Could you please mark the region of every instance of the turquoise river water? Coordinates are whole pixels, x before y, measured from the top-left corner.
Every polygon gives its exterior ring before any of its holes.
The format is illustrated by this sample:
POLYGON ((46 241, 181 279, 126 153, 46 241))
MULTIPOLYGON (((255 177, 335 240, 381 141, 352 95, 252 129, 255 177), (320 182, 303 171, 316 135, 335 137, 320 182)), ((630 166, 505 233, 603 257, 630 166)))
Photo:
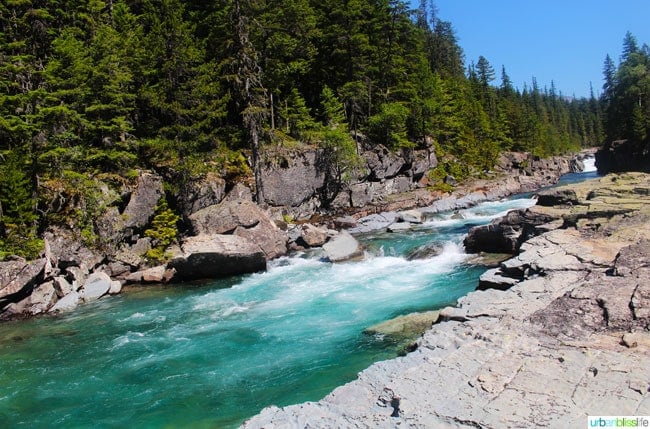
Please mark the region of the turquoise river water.
MULTIPOLYGON (((374 362, 396 356, 395 345, 363 333, 366 327, 399 315, 447 306, 474 289, 484 268, 470 265, 460 243, 469 226, 485 223, 511 209, 529 207, 535 200, 525 197, 483 204, 454 214, 442 214, 407 233, 378 233, 360 237, 369 250, 365 261, 339 264, 324 263, 316 254, 295 255, 271 262, 267 272, 199 284, 133 288, 126 293, 82 306, 71 314, 0 324, 0 428, 234 428, 269 404, 282 405, 319 399, 336 387, 354 379, 357 373, 374 362), (411 261, 404 257, 412 251, 431 244, 443 247, 439 256, 411 261)), ((592 172, 565 176, 564 183, 595 176, 592 172)))

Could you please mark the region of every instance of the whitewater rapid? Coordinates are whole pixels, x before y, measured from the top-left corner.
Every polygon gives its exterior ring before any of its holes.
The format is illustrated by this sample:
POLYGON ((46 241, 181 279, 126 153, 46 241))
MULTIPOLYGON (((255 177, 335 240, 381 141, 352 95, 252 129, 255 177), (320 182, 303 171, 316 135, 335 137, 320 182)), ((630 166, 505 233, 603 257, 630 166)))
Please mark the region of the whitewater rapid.
POLYGON ((271 261, 267 272, 209 282, 134 289, 127 293, 83 306, 73 313, 56 318, 42 318, 0 325, 0 384, 5 392, 0 396, 0 421, 18 422, 23 427, 76 427, 97 424, 106 427, 136 427, 191 426, 234 427, 269 404, 283 405, 318 399, 336 387, 355 378, 358 372, 376 361, 396 356, 394 345, 364 334, 365 328, 398 315, 448 306, 475 288, 483 269, 469 264, 461 242, 470 226, 488 222, 510 210, 534 205, 532 198, 483 203, 468 209, 434 215, 423 224, 398 233, 377 232, 357 237, 368 248, 364 261, 333 264, 325 261, 318 253, 304 253, 271 261), (424 248, 432 248, 435 252, 416 260, 407 256, 424 248))

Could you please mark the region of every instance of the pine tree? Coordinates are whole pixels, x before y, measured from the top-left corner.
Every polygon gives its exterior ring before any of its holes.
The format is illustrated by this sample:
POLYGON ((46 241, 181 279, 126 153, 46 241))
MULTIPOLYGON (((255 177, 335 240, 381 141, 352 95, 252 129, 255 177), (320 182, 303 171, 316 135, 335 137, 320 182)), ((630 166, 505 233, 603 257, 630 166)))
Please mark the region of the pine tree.
POLYGON ((233 46, 234 56, 231 66, 232 74, 231 76, 235 92, 236 102, 240 110, 243 124, 251 152, 252 163, 255 180, 255 193, 258 204, 264 204, 263 180, 261 176, 261 135, 266 117, 268 113, 266 104, 268 97, 262 82, 262 71, 259 64, 257 51, 251 42, 249 36, 249 18, 245 13, 240 0, 235 0, 231 15, 231 21, 234 25, 235 42, 233 46))
POLYGON ((484 87, 488 87, 495 78, 495 71, 486 58, 481 55, 478 60, 476 67, 476 71, 480 82, 484 87))
POLYGON ((637 53, 639 50, 637 41, 636 37, 632 35, 632 33, 628 31, 625 36, 623 42, 623 48, 621 58, 621 64, 629 60, 631 55, 637 53))

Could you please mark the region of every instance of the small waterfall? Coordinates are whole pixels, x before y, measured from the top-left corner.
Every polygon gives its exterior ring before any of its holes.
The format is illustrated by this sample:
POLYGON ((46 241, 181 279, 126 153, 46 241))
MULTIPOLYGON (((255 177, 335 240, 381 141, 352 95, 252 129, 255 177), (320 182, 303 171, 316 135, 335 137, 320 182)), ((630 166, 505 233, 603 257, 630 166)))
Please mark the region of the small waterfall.
POLYGON ((591 155, 583 159, 584 168, 582 172, 584 173, 593 172, 597 171, 595 156, 591 155))

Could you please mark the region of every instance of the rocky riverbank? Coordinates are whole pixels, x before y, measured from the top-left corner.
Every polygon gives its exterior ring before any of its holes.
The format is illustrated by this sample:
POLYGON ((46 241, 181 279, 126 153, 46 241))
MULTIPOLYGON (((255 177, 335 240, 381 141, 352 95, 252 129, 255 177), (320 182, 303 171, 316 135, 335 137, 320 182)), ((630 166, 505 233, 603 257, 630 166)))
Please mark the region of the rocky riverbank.
MULTIPOLYGON (((158 265, 146 256, 157 243, 146 232, 154 227, 159 202, 164 194, 163 178, 150 172, 141 172, 132 185, 121 184, 117 190, 102 182, 96 182, 99 213, 94 221, 95 245, 89 244, 75 225, 50 227, 44 234, 45 251, 40 259, 30 261, 14 258, 0 263, 0 320, 75 309, 78 304, 121 292, 123 285, 159 283, 221 277, 264 270, 268 260, 284 255, 289 251, 322 246, 339 234, 334 230, 343 229, 359 232, 386 227, 400 220, 401 228, 427 213, 468 207, 483 201, 494 199, 555 183, 561 175, 581 168, 581 159, 588 151, 579 155, 541 159, 526 153, 503 153, 489 178, 458 184, 452 193, 444 193, 428 188, 426 172, 438 164, 431 150, 392 154, 380 147, 364 155, 368 163, 360 175, 339 192, 339 196, 329 203, 329 209, 322 209, 323 201, 316 201, 324 179, 318 167, 318 156, 305 154, 297 158, 282 158, 287 162, 267 163, 264 172, 270 194, 285 197, 267 200, 268 209, 253 203, 251 190, 239 183, 226 194, 224 181, 211 176, 181 185, 177 205, 182 212, 181 223, 184 227, 179 242, 164 249, 168 262, 158 265), (302 222, 287 223, 292 214, 302 216, 310 215, 313 224, 302 222), (425 207, 420 211, 409 214, 403 211, 415 207, 425 207)), ((331 259, 340 260, 360 255, 356 245, 343 237, 337 244, 331 259)), ((47 210, 63 213, 75 211, 74 199, 60 191, 47 210)))
MULTIPOLYGON (((501 235, 503 243, 509 243, 519 255, 504 262, 492 274, 507 280, 508 285, 491 280, 478 290, 461 299, 456 306, 442 309, 437 323, 419 339, 417 350, 403 357, 379 363, 360 373, 358 379, 335 390, 321 401, 280 408, 270 406, 244 424, 244 428, 271 427, 495 427, 584 427, 589 415, 650 415, 650 263, 650 176, 638 173, 608 176, 576 186, 566 187, 543 193, 539 205, 518 214, 518 225, 512 218, 498 221, 474 232, 474 237, 483 234, 501 235)), ((480 240, 476 240, 475 251, 481 250, 480 240)))

